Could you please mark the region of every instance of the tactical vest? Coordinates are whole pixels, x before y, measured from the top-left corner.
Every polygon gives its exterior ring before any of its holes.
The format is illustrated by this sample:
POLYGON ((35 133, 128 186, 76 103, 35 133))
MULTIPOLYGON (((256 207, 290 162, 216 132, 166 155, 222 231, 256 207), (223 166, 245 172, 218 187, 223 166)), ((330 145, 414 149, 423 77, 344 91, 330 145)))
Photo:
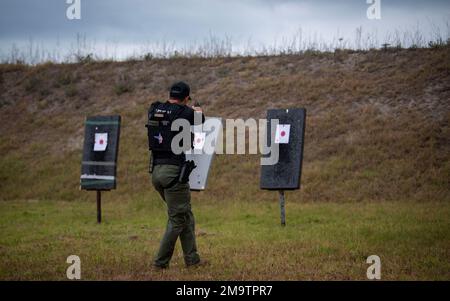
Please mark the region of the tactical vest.
POLYGON ((174 137, 177 133, 176 131, 172 131, 171 128, 172 123, 182 112, 185 108, 184 106, 180 106, 172 105, 165 103, 158 102, 152 103, 148 111, 148 121, 147 125, 149 150, 156 151, 171 152, 171 144, 174 137))

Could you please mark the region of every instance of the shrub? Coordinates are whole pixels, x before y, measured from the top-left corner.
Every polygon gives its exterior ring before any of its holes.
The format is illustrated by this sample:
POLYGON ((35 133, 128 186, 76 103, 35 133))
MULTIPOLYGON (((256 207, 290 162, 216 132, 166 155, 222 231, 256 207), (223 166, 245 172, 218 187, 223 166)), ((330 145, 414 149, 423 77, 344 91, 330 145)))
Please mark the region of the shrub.
POLYGON ((66 86, 74 82, 74 80, 73 76, 69 73, 62 73, 57 79, 57 84, 61 86, 66 86))
POLYGON ((128 93, 133 91, 133 84, 130 78, 126 75, 120 75, 118 80, 116 82, 114 89, 115 94, 119 96, 125 93, 128 93))
POLYGON ((65 95, 68 97, 73 97, 77 95, 78 95, 78 91, 76 86, 74 84, 70 84, 66 89, 65 91, 65 95))
POLYGON ((41 84, 42 83, 41 79, 35 76, 33 76, 28 79, 25 84, 25 88, 26 92, 32 92, 36 91, 41 84))
POLYGON ((92 53, 84 55, 80 54, 77 54, 75 55, 75 59, 77 63, 86 64, 94 62, 94 58, 92 53))

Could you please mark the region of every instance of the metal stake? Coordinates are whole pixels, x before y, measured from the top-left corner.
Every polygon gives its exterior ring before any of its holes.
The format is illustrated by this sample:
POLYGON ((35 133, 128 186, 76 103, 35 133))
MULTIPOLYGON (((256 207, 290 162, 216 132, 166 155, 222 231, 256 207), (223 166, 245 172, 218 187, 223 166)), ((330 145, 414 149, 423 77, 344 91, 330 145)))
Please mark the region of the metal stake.
POLYGON ((286 225, 285 212, 285 200, 284 191, 282 190, 280 190, 279 193, 280 210, 281 216, 281 226, 285 226, 286 225))
POLYGON ((101 191, 99 190, 97 190, 97 222, 100 223, 101 223, 101 191))

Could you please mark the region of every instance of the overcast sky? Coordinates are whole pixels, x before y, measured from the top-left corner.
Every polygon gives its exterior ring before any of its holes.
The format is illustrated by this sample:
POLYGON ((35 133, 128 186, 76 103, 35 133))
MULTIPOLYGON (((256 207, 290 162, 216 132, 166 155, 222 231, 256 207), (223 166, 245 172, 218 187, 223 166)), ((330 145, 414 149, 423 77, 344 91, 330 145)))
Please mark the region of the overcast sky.
POLYGON ((66 16, 67 0, 0 0, 0 51, 4 53, 9 51, 13 45, 25 45, 31 38, 35 44, 54 45, 58 42, 59 47, 67 47, 68 43, 74 41, 77 34, 81 34, 98 48, 109 44, 121 50, 127 50, 162 41, 173 42, 180 46, 200 42, 212 34, 218 37, 229 36, 236 50, 249 42, 256 47, 262 45, 271 46, 282 41, 283 37, 290 38, 301 28, 304 40, 307 35, 329 41, 340 36, 351 40, 357 27, 362 26, 364 32, 376 32, 381 40, 388 31, 400 30, 405 31, 420 28, 426 39, 432 39, 430 33, 436 31, 433 26, 439 27, 443 36, 447 38, 449 29, 447 23, 450 19, 450 0, 411 0, 407 1, 395 0, 381 0, 381 20, 368 20, 366 12, 370 5, 364 0, 200 0, 81 0, 81 20, 69 20, 66 16))

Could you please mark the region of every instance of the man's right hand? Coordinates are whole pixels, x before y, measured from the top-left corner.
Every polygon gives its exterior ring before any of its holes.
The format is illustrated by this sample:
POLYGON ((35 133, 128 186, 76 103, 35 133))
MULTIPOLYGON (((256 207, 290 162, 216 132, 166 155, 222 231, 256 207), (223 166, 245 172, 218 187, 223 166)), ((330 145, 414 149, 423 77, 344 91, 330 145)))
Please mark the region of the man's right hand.
POLYGON ((192 108, 194 111, 202 113, 203 111, 201 107, 193 106, 192 107, 192 108))

